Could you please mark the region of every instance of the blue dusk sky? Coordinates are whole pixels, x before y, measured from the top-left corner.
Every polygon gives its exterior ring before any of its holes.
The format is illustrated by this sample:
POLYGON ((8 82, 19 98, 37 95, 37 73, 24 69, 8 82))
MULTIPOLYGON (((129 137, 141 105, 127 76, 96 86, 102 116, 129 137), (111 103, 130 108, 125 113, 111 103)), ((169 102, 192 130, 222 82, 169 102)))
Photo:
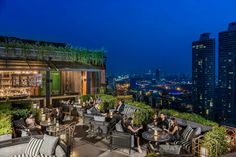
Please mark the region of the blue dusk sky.
POLYGON ((12 36, 29 39, 53 41, 58 42, 65 42, 77 47, 83 47, 91 49, 98 49, 103 48, 107 51, 108 63, 107 68, 109 72, 142 72, 159 68, 163 71, 170 73, 191 73, 191 42, 199 39, 200 34, 206 32, 211 32, 213 37, 217 38, 218 32, 226 30, 230 22, 236 21, 236 0, 0 0, 0 35, 12 36))

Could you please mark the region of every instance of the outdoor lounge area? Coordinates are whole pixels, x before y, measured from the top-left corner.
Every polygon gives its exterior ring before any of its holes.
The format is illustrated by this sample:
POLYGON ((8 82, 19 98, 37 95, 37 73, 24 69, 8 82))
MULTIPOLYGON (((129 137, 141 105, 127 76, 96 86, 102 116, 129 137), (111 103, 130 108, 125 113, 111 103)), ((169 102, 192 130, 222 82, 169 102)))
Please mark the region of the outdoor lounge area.
POLYGON ((153 108, 143 102, 135 102, 132 95, 118 96, 106 95, 104 91, 104 85, 106 84, 105 69, 106 71, 104 50, 94 51, 83 49, 75 49, 63 43, 57 43, 38 41, 30 41, 16 38, 2 37, 0 47, 0 157, 103 157, 118 157, 135 156, 146 157, 167 156, 215 157, 226 155, 236 150, 236 129, 224 126, 220 126, 216 123, 193 113, 184 113, 168 109, 153 108))
MULTIPOLYGON (((0 129, 0 157, 23 156, 33 156, 32 154, 40 156, 48 156, 67 157, 71 156, 76 157, 115 156, 119 157, 132 156, 147 156, 151 157, 160 156, 198 156, 211 157, 224 155, 229 153, 235 149, 235 138, 229 128, 219 127, 216 122, 209 121, 195 114, 181 113, 171 110, 164 109, 160 111, 154 110, 149 106, 139 102, 132 102, 132 97, 126 96, 120 96, 116 97, 109 95, 100 94, 98 95, 87 95, 79 97, 78 102, 62 101, 56 108, 37 108, 25 113, 20 113, 13 112, 9 115, 10 110, 2 107, 0 129), (178 129, 178 136, 174 136, 169 130, 173 124, 174 120, 178 129), (35 119, 35 127, 31 127, 28 119, 35 119), (132 125, 132 129, 128 128, 132 125), (21 116, 25 114, 25 117, 21 116)), ((24 101, 25 107, 29 107, 24 101)))

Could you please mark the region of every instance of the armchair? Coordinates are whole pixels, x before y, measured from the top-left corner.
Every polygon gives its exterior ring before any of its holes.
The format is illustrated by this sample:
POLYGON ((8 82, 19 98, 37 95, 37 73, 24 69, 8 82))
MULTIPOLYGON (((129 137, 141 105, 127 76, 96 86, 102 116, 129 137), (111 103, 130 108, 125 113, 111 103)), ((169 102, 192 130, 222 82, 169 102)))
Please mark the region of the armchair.
POLYGON ((31 133, 29 129, 28 129, 24 120, 25 119, 19 119, 21 120, 17 120, 13 121, 14 136, 15 138, 18 137, 22 137, 31 135, 31 133))
POLYGON ((129 133, 115 131, 113 132, 112 133, 110 140, 110 148, 111 152, 114 148, 128 148, 129 150, 129 154, 131 154, 131 149, 135 148, 134 147, 134 135, 132 135, 129 133))

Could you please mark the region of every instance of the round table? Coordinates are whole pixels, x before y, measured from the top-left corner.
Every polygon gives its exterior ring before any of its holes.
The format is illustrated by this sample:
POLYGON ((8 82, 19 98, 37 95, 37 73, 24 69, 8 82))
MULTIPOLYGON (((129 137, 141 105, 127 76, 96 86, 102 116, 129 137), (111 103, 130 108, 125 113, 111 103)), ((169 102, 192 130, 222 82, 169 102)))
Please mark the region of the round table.
POLYGON ((52 125, 54 125, 54 123, 50 122, 50 123, 47 121, 42 121, 41 120, 40 125, 42 128, 42 132, 45 133, 46 133, 46 128, 52 125))
POLYGON ((160 142, 165 142, 169 141, 171 137, 170 136, 167 132, 163 131, 159 131, 157 136, 154 136, 154 132, 152 131, 146 131, 142 133, 142 138, 143 138, 148 141, 162 143, 160 142))
POLYGON ((53 125, 54 125, 54 123, 46 121, 41 121, 40 124, 40 126, 47 127, 53 125))
POLYGON ((58 126, 50 126, 46 128, 46 132, 47 131, 49 135, 55 135, 55 133, 59 131, 65 127, 62 125, 58 126))
POLYGON ((154 130, 159 132, 163 130, 152 123, 151 123, 147 125, 148 129, 150 129, 150 131, 153 130, 154 132, 154 130))

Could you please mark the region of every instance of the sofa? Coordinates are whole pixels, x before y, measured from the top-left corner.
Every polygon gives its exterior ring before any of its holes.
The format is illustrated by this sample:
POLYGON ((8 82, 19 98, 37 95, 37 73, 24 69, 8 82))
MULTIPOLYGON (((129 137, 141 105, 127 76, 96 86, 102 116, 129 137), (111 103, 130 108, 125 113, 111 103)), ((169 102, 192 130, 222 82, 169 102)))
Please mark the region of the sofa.
MULTIPOLYGON (((132 116, 132 114, 139 110, 141 108, 138 108, 138 107, 127 104, 125 104, 124 109, 121 113, 122 115, 126 115, 127 117, 132 116)), ((117 109, 110 109, 109 112, 113 112, 117 109)))
POLYGON ((132 114, 139 110, 139 108, 131 105, 125 104, 124 111, 121 113, 124 115, 129 116, 127 117, 132 116, 132 114))
MULTIPOLYGON (((0 157, 67 157, 66 152, 60 145, 58 141, 47 141, 45 144, 43 142, 42 144, 39 148, 39 153, 36 155, 30 155, 26 153, 27 149, 29 149, 29 145, 30 141, 32 144, 32 138, 28 137, 23 137, 25 138, 18 138, 7 141, 1 142, 0 145, 0 157), (42 152, 46 152, 48 151, 44 149, 48 149, 51 145, 52 146, 54 142, 55 145, 54 150, 53 150, 51 155, 42 153, 42 152), (44 146, 42 145, 44 144, 44 146)), ((38 137, 33 139, 39 139, 43 141, 41 142, 45 141, 45 137, 50 140, 53 138, 57 138, 55 137, 51 137, 47 135, 44 135, 44 137, 38 137)))

